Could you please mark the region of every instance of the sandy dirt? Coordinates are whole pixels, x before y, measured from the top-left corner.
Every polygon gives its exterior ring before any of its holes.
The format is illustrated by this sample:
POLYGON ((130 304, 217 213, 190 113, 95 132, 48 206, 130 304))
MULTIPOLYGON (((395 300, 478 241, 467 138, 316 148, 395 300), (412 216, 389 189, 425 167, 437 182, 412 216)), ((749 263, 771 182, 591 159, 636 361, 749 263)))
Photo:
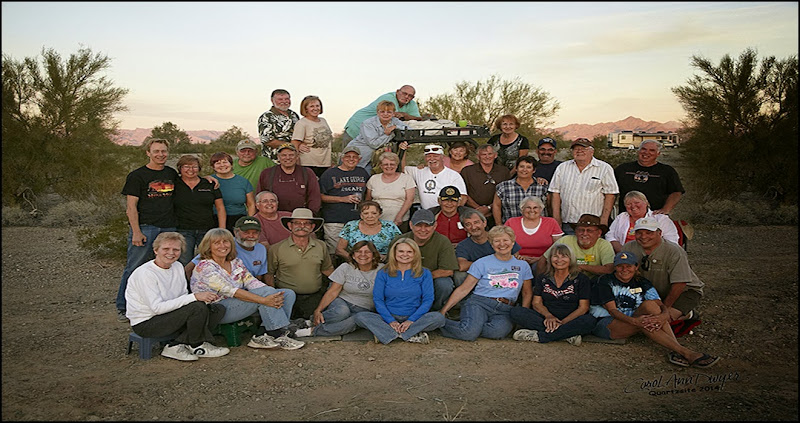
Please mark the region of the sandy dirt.
POLYGON ((227 357, 187 363, 160 357, 141 362, 135 353, 125 355, 130 325, 116 321, 114 299, 124 263, 92 259, 80 249, 73 229, 15 227, 2 229, 2 420, 565 420, 798 420, 797 278, 797 227, 697 227, 695 240, 689 246, 690 263, 706 285, 706 296, 700 309, 704 323, 680 341, 691 348, 723 357, 716 367, 706 370, 677 367, 666 362, 666 350, 638 335, 623 346, 588 342, 577 348, 564 342, 540 344, 503 340, 455 341, 433 332, 429 346, 396 342, 386 346, 369 342, 314 342, 297 351, 254 350, 245 346, 235 347, 227 357))

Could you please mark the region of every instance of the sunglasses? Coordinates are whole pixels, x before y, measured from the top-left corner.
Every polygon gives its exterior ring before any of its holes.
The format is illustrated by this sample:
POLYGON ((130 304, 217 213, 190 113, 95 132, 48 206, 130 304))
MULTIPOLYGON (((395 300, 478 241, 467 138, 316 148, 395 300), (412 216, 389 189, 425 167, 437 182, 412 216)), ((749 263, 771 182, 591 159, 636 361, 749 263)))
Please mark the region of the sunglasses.
POLYGON ((484 182, 484 185, 489 184, 497 185, 496 184, 496 182, 490 174, 486 174, 487 178, 484 182))
POLYGON ((645 271, 648 271, 650 267, 649 255, 644 255, 641 260, 641 269, 645 271))
POLYGON ((443 154, 443 151, 441 147, 433 147, 431 148, 424 148, 424 153, 436 153, 443 154))

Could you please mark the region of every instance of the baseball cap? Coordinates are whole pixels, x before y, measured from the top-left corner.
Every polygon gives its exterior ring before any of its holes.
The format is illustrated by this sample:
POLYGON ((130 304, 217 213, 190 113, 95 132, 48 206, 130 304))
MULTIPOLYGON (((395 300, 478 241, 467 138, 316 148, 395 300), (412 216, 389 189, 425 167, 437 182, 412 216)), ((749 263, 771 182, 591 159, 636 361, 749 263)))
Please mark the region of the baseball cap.
POLYGON ((412 224, 416 225, 421 223, 425 223, 429 225, 433 225, 435 221, 435 217, 431 211, 426 209, 420 209, 415 212, 410 220, 412 224))
POLYGON ((551 138, 547 137, 545 138, 543 138, 538 141, 538 147, 540 147, 544 144, 548 143, 552 145, 554 147, 552 148, 557 148, 557 144, 556 141, 551 138))
POLYGON ((342 151, 342 155, 343 155, 349 152, 355 152, 360 155, 362 155, 361 154, 360 150, 356 147, 352 145, 347 145, 342 151))
POLYGON ((573 141, 572 142, 570 148, 572 148, 576 146, 576 145, 580 145, 586 147, 593 147, 593 145, 591 141, 586 138, 580 137, 582 138, 578 138, 573 141))
POLYGON ((454 186, 446 186, 440 190, 439 197, 442 200, 450 200, 459 201, 461 197, 461 194, 458 188, 454 186))
POLYGON ((620 252, 615 255, 613 263, 616 266, 622 264, 627 264, 636 265, 638 264, 638 260, 637 256, 633 253, 629 252, 620 252))
POLYGON ((257 150, 258 145, 253 141, 249 139, 244 139, 240 141, 239 141, 236 147, 237 152, 243 150, 241 149, 250 148, 256 150, 257 150))
POLYGON ((634 231, 642 229, 650 231, 655 231, 660 229, 660 225, 659 225, 658 221, 653 218, 644 217, 637 220, 634 227, 634 231))
POLYGON ((259 221, 255 218, 251 216, 243 216, 237 220, 234 226, 235 229, 246 230, 255 229, 261 231, 261 225, 259 221))
POLYGON ((285 143, 278 146, 277 151, 278 152, 282 151, 284 149, 288 148, 296 152, 297 150, 295 146, 291 143, 285 143))
POLYGON ((444 154, 444 150, 443 149, 440 145, 434 144, 429 144, 424 147, 424 153, 427 154, 435 153, 436 154, 444 154))

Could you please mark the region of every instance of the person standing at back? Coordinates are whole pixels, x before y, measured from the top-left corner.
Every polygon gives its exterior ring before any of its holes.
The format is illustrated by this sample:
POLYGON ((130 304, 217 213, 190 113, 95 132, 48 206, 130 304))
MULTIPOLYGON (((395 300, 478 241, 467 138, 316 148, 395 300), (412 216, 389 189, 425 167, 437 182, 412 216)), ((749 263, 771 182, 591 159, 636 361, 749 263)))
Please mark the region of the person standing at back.
POLYGON ((680 200, 685 191, 678 175, 674 168, 670 166, 657 161, 661 153, 661 144, 654 140, 644 140, 640 145, 636 161, 620 164, 614 171, 615 177, 618 184, 620 193, 619 200, 619 211, 625 211, 624 198, 629 191, 639 191, 645 194, 654 214, 669 214, 680 200))
POLYGON ((316 214, 321 208, 321 199, 318 179, 313 171, 297 164, 297 148, 291 143, 287 142, 278 147, 279 165, 263 170, 260 176, 256 192, 260 192, 265 190, 273 192, 280 200, 277 210, 291 212, 297 208, 307 208, 316 214))
POLYGON ((317 177, 321 176, 323 172, 331 167, 331 146, 333 139, 332 132, 325 118, 319 116, 323 111, 321 100, 316 96, 310 95, 303 98, 300 106, 302 117, 295 126, 292 136, 292 142, 298 150, 300 164, 313 170, 317 177))
POLYGON ((233 167, 233 173, 243 177, 249 181, 253 187, 257 187, 259 177, 262 171, 267 168, 275 166, 275 162, 269 158, 258 154, 258 144, 249 139, 244 139, 239 141, 236 147, 237 158, 234 162, 233 167))
POLYGON ((285 143, 289 143, 293 134, 294 127, 300 118, 296 112, 290 110, 291 100, 289 92, 284 89, 275 89, 271 95, 272 107, 261 115, 258 120, 258 129, 260 140, 262 144, 262 155, 269 158, 274 161, 278 161, 278 147, 285 143))

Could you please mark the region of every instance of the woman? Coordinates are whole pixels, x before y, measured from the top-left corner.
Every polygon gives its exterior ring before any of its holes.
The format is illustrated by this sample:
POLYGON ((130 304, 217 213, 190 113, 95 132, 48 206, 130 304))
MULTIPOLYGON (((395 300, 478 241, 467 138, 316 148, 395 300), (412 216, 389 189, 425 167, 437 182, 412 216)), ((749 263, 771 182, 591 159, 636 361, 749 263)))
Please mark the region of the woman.
MULTIPOLYGON (((229 153, 222 152, 217 152, 212 155, 210 159, 211 166, 215 172, 214 176, 219 182, 226 213, 226 221, 225 228, 232 233, 235 222, 240 218, 244 216, 252 216, 256 213, 255 204, 255 200, 252 186, 247 179, 239 175, 233 174, 233 160, 229 153)), ((215 209, 218 215, 220 211, 215 209)))
POLYGON ((540 198, 544 204, 546 200, 548 184, 539 185, 533 177, 537 160, 530 156, 524 156, 517 159, 515 167, 517 171, 516 177, 502 182, 496 185, 496 192, 492 206, 492 213, 495 220, 496 224, 500 224, 511 218, 521 216, 520 200, 527 197, 534 196, 540 198))
POLYGON ((495 253, 477 260, 470 266, 466 280, 455 289, 440 312, 443 315, 465 297, 473 292, 461 307, 460 314, 460 321, 447 320, 441 331, 444 336, 462 340, 473 341, 479 337, 498 339, 506 337, 511 331, 513 327, 509 314, 522 291, 522 307, 530 307, 532 291, 531 285, 532 273, 530 267, 523 261, 515 258, 512 254, 515 238, 514 230, 506 226, 496 226, 488 232, 489 241, 495 253))
POLYGON ((569 246, 562 244, 555 245, 550 253, 546 272, 537 278, 533 288, 533 296, 532 309, 521 307, 514 307, 510 313, 511 320, 523 329, 516 330, 512 338, 516 340, 546 343, 553 341, 564 340, 575 346, 580 346, 582 339, 581 335, 590 334, 597 320, 588 313, 590 305, 591 287, 589 278, 580 272, 575 255, 569 246))
POLYGON ((605 237, 613 246, 615 253, 620 252, 623 245, 627 242, 635 240, 635 231, 633 230, 636 220, 645 217, 649 217, 653 218, 657 221, 662 232, 662 237, 666 240, 678 244, 679 237, 676 227, 668 215, 660 214, 654 214, 650 208, 649 202, 644 193, 637 191, 630 191, 624 197, 623 201, 626 211, 619 214, 613 221, 605 237))
POLYGON ((186 154, 180 157, 176 165, 180 176, 175 185, 173 195, 173 202, 174 212, 178 222, 176 231, 185 237, 186 247, 182 250, 179 262, 185 266, 194 257, 196 248, 199 244, 207 230, 216 227, 224 228, 226 224, 226 213, 221 192, 210 182, 198 176, 201 169, 200 161, 196 156, 186 154), (217 210, 216 217, 213 210, 217 210))
POLYGON ((390 142, 394 137, 393 130, 397 128, 403 129, 407 129, 407 125, 394 116, 395 106, 391 101, 380 101, 377 106, 377 116, 366 119, 361 125, 359 135, 348 143, 348 146, 355 146, 360 152, 360 159, 358 166, 366 169, 368 173, 372 174, 372 158, 374 151, 390 142))
POLYGON ((499 117, 495 123, 495 128, 500 129, 502 132, 491 137, 486 144, 492 144, 498 154, 497 162, 507 167, 513 177, 516 171, 515 165, 516 161, 519 157, 527 156, 530 148, 528 139, 515 131, 521 126, 519 121, 513 114, 508 114, 499 117))
POLYGON ((358 204, 360 219, 347 222, 343 227, 339 234, 340 238, 335 249, 335 253, 344 258, 349 258, 348 250, 358 242, 366 240, 372 242, 381 255, 380 260, 384 260, 392 240, 401 233, 395 223, 381 219, 382 209, 379 203, 369 200, 358 204))
POLYGON ((319 116, 323 111, 321 101, 318 96, 309 95, 302 99, 300 106, 300 113, 303 117, 295 125, 292 137, 292 142, 298 150, 300 164, 313 170, 318 179, 325 170, 331 167, 331 146, 333 139, 332 132, 326 120, 319 116))
POLYGON ((560 226, 553 218, 541 216, 545 205, 539 197, 531 196, 524 198, 519 205, 523 215, 506 220, 505 225, 513 229, 516 235, 516 242, 521 246, 521 250, 514 256, 531 264, 534 273, 536 264, 547 249, 564 234, 560 226))
POLYGON ((218 302, 225 307, 226 311, 220 323, 232 323, 243 319, 256 312, 260 314, 262 322, 258 335, 254 335, 248 343, 249 347, 266 349, 278 347, 288 350, 300 349, 305 343, 289 337, 289 320, 296 297, 294 291, 287 289, 276 289, 257 280, 247 269, 237 255, 232 234, 227 229, 215 228, 208 231, 201 242, 199 249, 201 259, 193 271, 190 282, 192 292, 213 292, 223 299, 218 302))
POLYGON ((460 173, 464 167, 474 164, 469 158, 469 150, 467 144, 462 141, 457 141, 450 144, 448 155, 443 158, 444 166, 452 169, 460 173))
POLYGON ((430 271, 422 267, 419 247, 413 239, 403 238, 394 243, 389 251, 387 266, 377 273, 373 290, 373 301, 377 312, 365 312, 357 313, 354 318, 357 325, 373 333, 377 341, 386 345, 398 337, 408 342, 427 344, 430 342, 427 332, 439 328, 444 324, 445 319, 442 314, 429 311, 434 299, 433 279, 430 271))
POLYGON ((414 199, 416 188, 416 183, 410 175, 397 171, 400 159, 396 153, 388 151, 380 154, 379 162, 382 173, 371 176, 367 183, 365 199, 377 201, 384 210, 382 215, 385 220, 393 222, 404 233, 409 231, 408 221, 410 217, 409 211, 414 199))
POLYGON ((369 241, 359 241, 353 245, 349 256, 351 263, 342 263, 329 277, 331 283, 312 316, 314 328, 312 333, 317 336, 331 336, 342 335, 355 331, 357 328, 354 317, 357 313, 375 310, 373 299, 373 288, 378 270, 382 268, 383 264, 379 263, 380 255, 374 245, 369 241))
POLYGON ((616 254, 614 261, 615 269, 614 273, 600 276, 593 289, 590 313, 598 319, 597 323, 592 332, 596 336, 607 339, 625 339, 637 333, 642 333, 657 343, 671 350, 667 357, 670 363, 683 367, 708 368, 717 363, 720 358, 691 350, 679 344, 670 326, 670 316, 667 308, 662 302, 658 293, 650 281, 638 274, 639 259, 635 254, 628 252, 621 252, 616 254))

